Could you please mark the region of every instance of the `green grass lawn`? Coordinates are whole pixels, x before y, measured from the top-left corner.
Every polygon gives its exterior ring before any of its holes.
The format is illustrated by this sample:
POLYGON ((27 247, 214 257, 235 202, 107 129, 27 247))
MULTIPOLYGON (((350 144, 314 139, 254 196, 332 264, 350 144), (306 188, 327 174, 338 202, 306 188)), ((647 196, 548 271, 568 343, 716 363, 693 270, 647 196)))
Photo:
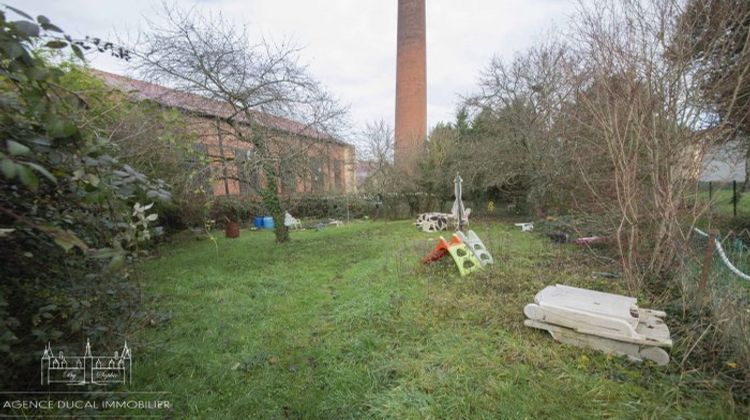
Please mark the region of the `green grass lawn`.
MULTIPOLYGON (((712 213, 729 217, 733 216, 732 192, 731 186, 728 188, 716 189, 712 192, 710 201, 711 205, 710 208, 712 213)), ((750 193, 740 193, 740 187, 738 186, 737 216, 742 217, 750 217, 750 193)), ((699 197, 703 200, 709 201, 709 196, 708 191, 701 191, 699 197)))
POLYGON ((225 418, 340 418, 365 417, 422 418, 654 417, 733 417, 730 391, 695 372, 681 372, 677 361, 664 368, 558 344, 545 332, 524 327, 522 309, 544 285, 561 283, 623 293, 612 279, 592 279, 591 272, 601 270, 571 246, 557 247, 541 236, 519 232, 512 225, 478 223, 473 226, 497 260, 494 268, 462 278, 447 261, 423 267, 417 260, 435 245, 436 234, 417 233, 411 222, 359 222, 339 228, 294 233, 291 244, 275 245, 272 233, 243 231, 240 239, 192 240, 162 247, 160 255, 139 267, 147 306, 156 312, 154 324, 135 333, 133 389, 169 392, 176 417, 225 418), (172 315, 161 323, 159 313, 172 315))

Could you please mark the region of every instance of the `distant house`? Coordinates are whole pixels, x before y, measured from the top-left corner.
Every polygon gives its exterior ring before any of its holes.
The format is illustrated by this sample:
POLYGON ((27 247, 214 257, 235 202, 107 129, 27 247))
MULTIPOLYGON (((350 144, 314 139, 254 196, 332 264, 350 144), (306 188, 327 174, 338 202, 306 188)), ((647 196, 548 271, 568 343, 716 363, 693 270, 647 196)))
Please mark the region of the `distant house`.
POLYGON ((709 149, 702 161, 700 179, 701 182, 729 182, 733 181, 744 182, 746 175, 746 166, 747 142, 741 139, 738 139, 719 145, 714 146, 709 149))
MULTIPOLYGON (((190 127, 195 130, 200 140, 195 148, 210 157, 214 174, 210 187, 214 195, 256 195, 265 182, 261 171, 249 171, 244 164, 253 158, 253 145, 238 140, 229 134, 227 119, 234 114, 232 107, 228 104, 197 95, 134 79, 98 70, 90 71, 112 88, 121 90, 137 100, 152 101, 162 106, 179 110, 189 119, 190 127)), ((255 122, 275 134, 269 146, 273 154, 274 143, 293 144, 306 155, 305 163, 308 167, 303 172, 296 167, 292 176, 284 176, 288 171, 281 167, 280 192, 284 194, 305 193, 347 193, 356 191, 355 149, 353 145, 314 130, 298 122, 272 115, 254 112, 255 122)))

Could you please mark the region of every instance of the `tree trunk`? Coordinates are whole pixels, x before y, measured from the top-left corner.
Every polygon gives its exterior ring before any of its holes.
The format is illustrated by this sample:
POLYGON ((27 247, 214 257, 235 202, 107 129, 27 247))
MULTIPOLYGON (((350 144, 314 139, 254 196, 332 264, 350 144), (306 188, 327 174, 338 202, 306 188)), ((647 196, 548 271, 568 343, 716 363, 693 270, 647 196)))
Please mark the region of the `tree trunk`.
POLYGON ((290 241, 290 237, 288 227, 284 225, 285 217, 285 213, 282 208, 278 193, 278 177, 274 169, 265 164, 266 186, 262 191, 262 196, 264 204, 274 220, 274 231, 277 243, 284 243, 290 241))
POLYGON ((278 171, 280 170, 275 163, 269 161, 270 152, 261 130, 254 130, 250 138, 250 142, 255 146, 256 152, 264 161, 261 166, 263 170, 266 180, 266 186, 260 189, 261 197, 266 208, 270 214, 274 221, 274 231, 277 244, 291 241, 288 227, 284 225, 285 217, 285 212, 282 207, 278 189, 279 176, 278 171))
POLYGON ((289 242, 291 239, 288 227, 284 223, 284 215, 282 212, 277 214, 272 214, 275 224, 275 234, 277 243, 282 243, 289 242))
POLYGON ((746 148, 745 163, 746 164, 745 171, 745 179, 743 184, 743 188, 741 190, 742 192, 746 192, 750 191, 750 145, 746 144, 746 148))
POLYGON ((216 121, 219 152, 221 156, 222 164, 223 178, 225 194, 227 197, 231 193, 229 192, 228 179, 229 178, 228 173, 226 158, 224 151, 222 136, 221 130, 220 129, 219 124, 218 118, 216 121))

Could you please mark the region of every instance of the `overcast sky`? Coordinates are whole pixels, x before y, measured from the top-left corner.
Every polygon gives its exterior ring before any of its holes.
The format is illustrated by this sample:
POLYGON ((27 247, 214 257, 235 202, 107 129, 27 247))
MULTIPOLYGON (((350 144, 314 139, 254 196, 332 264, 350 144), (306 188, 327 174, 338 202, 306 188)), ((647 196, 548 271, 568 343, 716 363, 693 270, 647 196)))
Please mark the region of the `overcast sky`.
MULTIPOLYGON (((363 127, 365 122, 383 119, 392 125, 394 116, 397 0, 210 0, 206 1, 177 1, 187 7, 197 4, 199 8, 222 12, 239 24, 246 24, 251 34, 279 40, 290 38, 303 47, 302 59, 334 95, 350 106, 350 119, 356 129, 363 127)), ((480 71, 487 66, 493 54, 507 59, 542 38, 551 27, 564 28, 575 7, 573 0, 426 0, 428 128, 440 121, 453 121, 460 96, 474 91, 480 71)), ((160 3, 156 0, 64 0, 6 0, 9 4, 34 15, 43 14, 74 37, 88 35, 111 39, 117 34, 135 33, 144 27, 143 18, 153 16, 160 3)), ((127 75, 127 69, 120 63, 101 54, 90 54, 92 67, 127 75)))

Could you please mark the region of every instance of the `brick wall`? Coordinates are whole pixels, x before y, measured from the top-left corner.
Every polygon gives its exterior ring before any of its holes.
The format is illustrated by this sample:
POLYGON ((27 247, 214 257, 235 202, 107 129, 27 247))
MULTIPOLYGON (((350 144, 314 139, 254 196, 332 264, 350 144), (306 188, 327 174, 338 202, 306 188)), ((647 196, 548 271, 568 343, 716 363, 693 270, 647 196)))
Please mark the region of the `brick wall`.
MULTIPOLYGON (((279 183, 279 191, 284 194, 299 193, 347 193, 356 191, 354 167, 354 147, 348 144, 296 136, 270 130, 266 135, 271 137, 269 148, 274 156, 292 156, 275 165, 287 165, 291 170, 283 171, 279 183), (289 172, 293 172, 293 175, 284 176, 289 172)), ((212 190, 215 195, 257 195, 257 188, 266 186, 264 176, 257 171, 253 171, 246 162, 253 162, 254 145, 240 140, 231 134, 232 130, 227 123, 211 117, 197 116, 189 116, 189 123, 192 129, 196 131, 211 161, 213 177, 212 190)))

